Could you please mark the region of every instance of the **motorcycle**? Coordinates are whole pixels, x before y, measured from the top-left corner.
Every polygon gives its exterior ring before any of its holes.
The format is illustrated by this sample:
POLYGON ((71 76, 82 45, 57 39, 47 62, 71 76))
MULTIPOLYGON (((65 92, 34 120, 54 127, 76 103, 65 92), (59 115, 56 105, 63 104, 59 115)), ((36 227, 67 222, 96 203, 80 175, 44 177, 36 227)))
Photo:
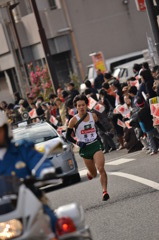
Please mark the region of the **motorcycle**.
POLYGON ((47 157, 51 151, 55 151, 59 144, 54 145, 56 146, 51 146, 46 155, 45 154, 34 168, 32 172, 33 177, 26 179, 19 179, 14 176, 0 176, 0 240, 36 240, 79 240, 88 239, 92 240, 91 233, 89 227, 85 224, 84 213, 82 206, 77 204, 78 203, 73 203, 59 207, 55 211, 57 218, 55 233, 52 230, 49 216, 44 213, 43 202, 42 200, 41 202, 37 193, 39 188, 44 185, 49 184, 55 180, 56 185, 56 170, 52 171, 51 176, 50 173, 42 179, 36 179, 35 176, 36 172, 47 157))
POLYGON ((23 182, 13 176, 8 177, 4 176, 0 176, 0 184, 1 188, 0 195, 0 240, 7 240, 11 239, 18 240, 31 240, 35 239, 42 240, 71 240, 76 239, 80 240, 87 239, 92 239, 91 233, 89 227, 85 225, 84 212, 82 207, 76 203, 72 203, 67 205, 61 206, 55 210, 56 215, 58 219, 56 225, 56 230, 54 234, 51 228, 49 216, 44 213, 43 208, 43 204, 34 193, 32 190, 33 186, 32 184, 34 180, 23 180, 23 182))

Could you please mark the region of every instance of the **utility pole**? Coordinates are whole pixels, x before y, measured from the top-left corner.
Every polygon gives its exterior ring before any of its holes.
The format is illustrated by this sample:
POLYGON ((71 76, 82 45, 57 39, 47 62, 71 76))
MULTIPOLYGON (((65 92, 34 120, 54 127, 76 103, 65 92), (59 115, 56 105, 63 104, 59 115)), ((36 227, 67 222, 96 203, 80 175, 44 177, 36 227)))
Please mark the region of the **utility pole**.
POLYGON ((26 83, 27 83, 27 88, 30 88, 30 83, 28 73, 27 66, 26 68, 24 55, 23 53, 21 44, 20 40, 16 26, 12 10, 18 6, 19 5, 19 1, 18 3, 15 3, 8 6, 8 14, 10 18, 12 25, 14 33, 15 38, 17 43, 18 49, 21 65, 23 67, 21 67, 23 78, 24 78, 26 83))
POLYGON ((42 46, 43 46, 44 53, 45 57, 48 67, 50 78, 51 78, 54 92, 56 92, 57 88, 58 88, 58 84, 56 70, 54 66, 51 54, 47 40, 44 28, 43 27, 42 22, 40 18, 39 12, 37 7, 36 0, 31 0, 31 3, 32 7, 36 20, 40 37, 42 46))
POLYGON ((4 28, 5 34, 10 51, 12 54, 14 60, 15 66, 16 75, 17 79, 17 84, 16 86, 18 91, 21 93, 22 97, 26 97, 26 89, 24 88, 25 84, 25 82, 23 82, 23 75, 21 70, 21 66, 20 62, 16 53, 15 39, 15 33, 13 27, 13 23, 9 13, 10 2, 12 1, 6 0, 0 0, 0 8, 2 19, 2 24, 4 28), (5 11, 5 17, 3 14, 5 11), (9 18, 9 23, 8 20, 8 16, 9 18), (7 16, 6 14, 7 12, 7 16))
POLYGON ((157 0, 157 5, 154 5, 154 1, 152 0, 145 0, 148 16, 149 20, 153 35, 155 43, 155 46, 157 51, 158 59, 159 57, 159 28, 157 20, 157 15, 159 15, 159 1, 157 0))

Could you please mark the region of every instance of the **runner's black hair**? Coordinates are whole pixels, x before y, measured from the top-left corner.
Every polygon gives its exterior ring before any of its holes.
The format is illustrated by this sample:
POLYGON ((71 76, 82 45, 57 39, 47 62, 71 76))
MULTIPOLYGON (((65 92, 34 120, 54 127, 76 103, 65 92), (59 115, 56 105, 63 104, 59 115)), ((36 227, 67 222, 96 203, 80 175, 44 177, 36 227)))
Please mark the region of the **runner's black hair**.
POLYGON ((85 101, 86 105, 88 105, 88 98, 84 95, 79 95, 75 96, 75 97, 73 101, 73 103, 76 108, 77 104, 77 101, 81 101, 79 100, 84 101, 85 101))

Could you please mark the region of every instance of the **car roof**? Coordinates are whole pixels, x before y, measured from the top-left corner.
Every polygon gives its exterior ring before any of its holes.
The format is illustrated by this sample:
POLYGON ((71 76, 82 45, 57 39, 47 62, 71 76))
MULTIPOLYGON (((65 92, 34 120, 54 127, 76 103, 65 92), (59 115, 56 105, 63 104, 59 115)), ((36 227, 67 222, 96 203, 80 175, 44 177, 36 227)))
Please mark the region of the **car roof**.
POLYGON ((13 128, 13 132, 17 132, 27 130, 25 129, 38 128, 36 129, 40 128, 39 129, 42 127, 46 127, 51 129, 51 128, 56 131, 51 125, 46 122, 42 122, 38 123, 34 123, 28 124, 24 126, 22 125, 14 129, 13 128))
POLYGON ((133 67, 134 64, 141 64, 146 60, 144 58, 140 58, 135 60, 134 60, 126 63, 118 66, 114 68, 114 70, 120 68, 126 68, 133 67))
POLYGON ((106 60, 107 63, 112 63, 117 61, 126 59, 132 57, 138 56, 142 55, 143 57, 143 49, 142 51, 138 51, 134 52, 119 56, 111 58, 106 60))

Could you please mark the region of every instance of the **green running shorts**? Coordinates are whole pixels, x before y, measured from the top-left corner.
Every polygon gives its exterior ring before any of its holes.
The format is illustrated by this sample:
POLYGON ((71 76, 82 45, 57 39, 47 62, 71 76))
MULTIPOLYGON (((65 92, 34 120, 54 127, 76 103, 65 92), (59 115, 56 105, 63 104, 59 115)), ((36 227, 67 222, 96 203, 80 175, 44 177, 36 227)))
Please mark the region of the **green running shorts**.
POLYGON ((103 150, 101 143, 97 140, 95 142, 87 144, 85 147, 81 148, 80 149, 79 153, 82 158, 89 159, 93 159, 94 154, 99 151, 102 150, 103 150))

